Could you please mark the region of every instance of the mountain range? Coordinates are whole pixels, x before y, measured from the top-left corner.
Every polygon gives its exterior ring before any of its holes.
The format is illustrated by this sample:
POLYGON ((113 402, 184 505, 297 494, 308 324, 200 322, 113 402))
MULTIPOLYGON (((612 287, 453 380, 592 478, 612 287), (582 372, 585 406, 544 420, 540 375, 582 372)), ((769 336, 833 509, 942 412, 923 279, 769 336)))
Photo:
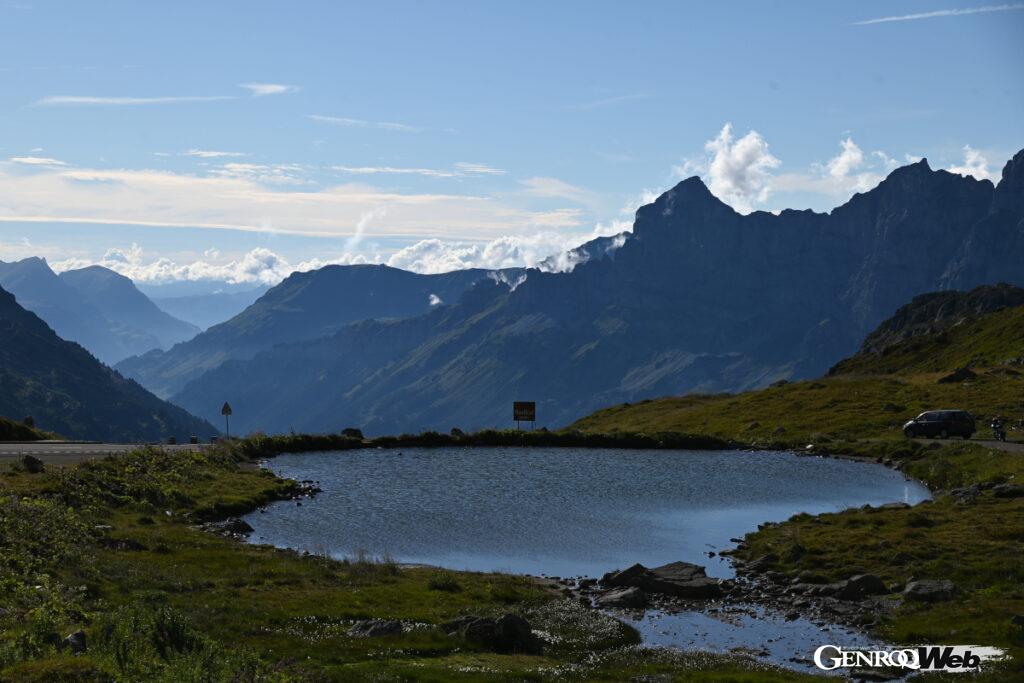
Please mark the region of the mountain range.
POLYGON ((130 279, 102 266, 92 266, 56 274, 43 259, 34 257, 11 263, 0 262, 0 285, 17 297, 19 303, 41 317, 64 339, 78 342, 104 363, 113 363, 126 357, 157 348, 169 347, 198 333, 199 328, 169 315, 138 290, 130 279))
MULTIPOLYGON (((537 400, 540 424, 561 426, 601 406, 669 394, 745 390, 788 379, 817 376, 854 350, 867 333, 915 295, 935 290, 964 289, 996 281, 1024 285, 1024 150, 1006 164, 999 184, 932 169, 925 160, 895 170, 879 185, 827 213, 789 210, 741 215, 715 197, 697 177, 686 179, 637 212, 632 233, 576 249, 576 268, 563 274, 530 270, 501 282, 467 275, 463 296, 442 296, 443 302, 397 320, 360 320, 363 312, 330 315, 304 307, 301 316, 325 315, 319 337, 312 325, 299 340, 287 321, 297 319, 286 293, 320 276, 305 273, 279 292, 273 290, 230 324, 243 339, 247 328, 259 331, 259 343, 241 342, 241 353, 213 343, 217 326, 190 343, 197 353, 169 369, 164 358, 181 352, 155 353, 123 363, 124 370, 196 414, 213 418, 225 399, 235 407, 234 422, 242 429, 318 431, 356 425, 371 433, 508 425, 513 400, 537 400), (259 305, 267 297, 280 305, 259 305)), ((314 300, 317 307, 347 308, 361 294, 328 289, 314 300)))
MULTIPOLYGON (((381 265, 352 265, 348 266, 328 266, 312 271, 295 273, 271 289, 238 315, 167 351, 154 350, 144 355, 127 359, 116 365, 119 371, 136 379, 160 396, 167 397, 177 393, 190 381, 230 360, 247 359, 278 344, 306 341, 331 335, 350 323, 370 319, 396 319, 419 315, 446 302, 456 301, 476 281, 487 278, 491 271, 472 269, 442 274, 423 275, 381 265)), ((497 277, 514 276, 517 270, 495 271, 497 277)))
POLYGON ((158 441, 170 436, 182 439, 195 435, 205 438, 218 433, 213 426, 154 396, 132 380, 128 380, 100 362, 79 344, 61 339, 40 317, 19 305, 14 295, 0 288, 0 415, 19 419, 30 415, 38 428, 72 438, 120 442, 158 441))

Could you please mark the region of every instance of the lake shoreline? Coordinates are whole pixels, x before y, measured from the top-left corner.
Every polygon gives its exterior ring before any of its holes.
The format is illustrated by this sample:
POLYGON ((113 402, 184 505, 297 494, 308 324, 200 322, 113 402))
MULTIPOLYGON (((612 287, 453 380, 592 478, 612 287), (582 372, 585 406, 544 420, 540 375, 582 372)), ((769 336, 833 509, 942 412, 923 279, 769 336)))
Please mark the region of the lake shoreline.
MULTIPOLYGON (((671 599, 666 596, 652 596, 651 614, 664 614, 671 620, 674 614, 696 611, 708 615, 732 615, 736 619, 744 619, 748 630, 759 630, 772 637, 770 631, 774 623, 790 630, 801 625, 807 633, 822 628, 849 628, 866 636, 868 632, 863 623, 847 615, 839 615, 833 619, 824 618, 822 613, 807 609, 780 606, 777 598, 763 599, 761 588, 745 578, 740 582, 730 581, 736 586, 720 598, 696 601, 671 599), (755 623, 745 617, 755 608, 761 612, 755 623)), ((603 570, 589 576, 577 575, 572 578, 557 575, 559 571, 548 571, 518 572, 522 576, 535 581, 544 588, 588 605, 616 617, 635 614, 634 610, 605 609, 598 606, 598 600, 612 589, 595 586, 594 581, 613 567, 605 566, 603 570)), ((801 459, 811 456, 819 458, 863 464, 878 464, 872 458, 822 453, 796 452, 790 449, 772 453, 801 459)), ((315 476, 311 474, 297 475, 293 469, 278 470, 267 458, 262 462, 278 476, 315 476)), ((446 571, 465 571, 462 567, 437 563, 425 564, 446 571)), ((732 547, 723 544, 716 547, 710 556, 729 554, 732 547)), ((756 524, 752 523, 745 528, 752 534, 757 525, 764 526, 766 520, 758 519, 756 524)), ((792 662, 780 661, 776 658, 772 662, 791 668, 792 662)), ((302 548, 302 543, 284 543, 283 547, 302 548)), ((732 450, 747 452, 756 452, 762 449, 738 448, 732 450)), ((302 510, 293 511, 296 515, 308 513, 310 507, 304 506, 302 510)), ((904 483, 916 483, 901 472, 901 478, 904 483)), ((778 524, 785 520, 776 517, 767 524, 778 524)), ((372 449, 363 449, 366 457, 373 457, 372 449)), ((468 571, 485 571, 479 567, 467 567, 468 571)), ((289 468, 296 467, 294 458, 289 460, 289 468)), ((412 562, 411 565, 424 566, 423 562, 412 562)), ((617 448, 625 455, 631 451, 617 448)), ((729 564, 736 566, 735 562, 729 557, 729 564)), ((323 509, 318 509, 316 514, 323 515, 323 509)), ((273 544, 282 548, 280 540, 273 544)), ((735 629, 730 636, 741 632, 735 629)), ((317 452, 309 452, 309 456, 315 456, 317 452)), ((893 501, 902 496, 893 495, 893 501)))

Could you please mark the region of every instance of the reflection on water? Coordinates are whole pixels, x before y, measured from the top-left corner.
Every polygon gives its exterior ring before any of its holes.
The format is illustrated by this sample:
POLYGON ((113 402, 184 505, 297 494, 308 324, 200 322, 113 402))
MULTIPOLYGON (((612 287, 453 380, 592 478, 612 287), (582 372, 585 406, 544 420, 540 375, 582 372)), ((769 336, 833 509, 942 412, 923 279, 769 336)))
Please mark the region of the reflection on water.
POLYGON ((255 530, 250 541, 343 556, 362 550, 391 556, 400 562, 439 565, 448 568, 567 576, 594 576, 638 562, 651 566, 681 560, 707 565, 710 576, 729 577, 732 569, 715 554, 763 521, 780 521, 798 512, 816 513, 892 501, 919 502, 929 495, 924 487, 883 466, 776 452, 607 450, 601 449, 446 448, 442 449, 367 450, 282 455, 267 465, 282 476, 318 481, 323 492, 300 507, 292 503, 275 503, 263 514, 254 513, 246 518, 255 530))
POLYGON ((815 667, 812 658, 814 650, 823 645, 838 644, 848 648, 870 648, 882 645, 864 635, 839 626, 819 626, 803 618, 787 621, 782 615, 769 613, 757 607, 747 607, 744 612, 718 612, 713 614, 691 611, 674 613, 652 610, 642 614, 620 615, 623 620, 638 630, 645 644, 653 646, 667 646, 687 650, 698 650, 725 653, 735 652, 750 654, 789 668, 805 669, 817 673, 824 673, 815 667))

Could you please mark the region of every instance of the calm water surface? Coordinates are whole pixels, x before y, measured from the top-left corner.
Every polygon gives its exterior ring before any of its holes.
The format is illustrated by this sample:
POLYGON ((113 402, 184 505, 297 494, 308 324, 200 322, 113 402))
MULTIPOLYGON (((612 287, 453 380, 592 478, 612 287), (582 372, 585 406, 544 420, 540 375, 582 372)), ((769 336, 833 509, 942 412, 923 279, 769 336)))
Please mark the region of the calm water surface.
POLYGON ((343 557, 363 549, 376 555, 387 554, 401 562, 430 564, 459 569, 567 576, 595 576, 639 562, 651 567, 680 559, 706 565, 711 576, 732 576, 728 563, 706 555, 734 545, 728 539, 741 536, 765 521, 781 521, 798 512, 818 513, 862 505, 901 501, 913 504, 929 497, 925 487, 879 465, 775 452, 598 450, 594 449, 452 448, 445 449, 366 450, 283 455, 266 463, 274 472, 293 479, 318 481, 324 492, 298 506, 293 502, 277 503, 245 518, 255 529, 250 541, 343 557))

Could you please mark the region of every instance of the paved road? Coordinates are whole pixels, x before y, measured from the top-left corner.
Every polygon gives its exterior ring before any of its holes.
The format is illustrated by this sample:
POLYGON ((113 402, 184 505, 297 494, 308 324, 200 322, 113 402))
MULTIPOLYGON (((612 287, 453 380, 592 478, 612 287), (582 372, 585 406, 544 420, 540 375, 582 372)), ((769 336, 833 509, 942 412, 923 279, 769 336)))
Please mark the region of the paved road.
MULTIPOLYGON (((36 442, 0 442, 0 463, 14 462, 26 455, 32 455, 50 464, 63 464, 79 462, 84 460, 103 457, 137 448, 137 444, 84 443, 46 441, 36 442)), ((180 444, 175 446, 166 445, 158 446, 166 451, 171 452, 207 448, 210 444, 180 444)))
MULTIPOLYGON (((1024 442, 1020 441, 1012 441, 1002 442, 990 439, 972 439, 968 442, 1004 451, 1024 454, 1024 442)), ((961 443, 960 439, 940 440, 936 440, 923 438, 914 439, 921 443, 938 443, 942 444, 953 443, 961 443)))

